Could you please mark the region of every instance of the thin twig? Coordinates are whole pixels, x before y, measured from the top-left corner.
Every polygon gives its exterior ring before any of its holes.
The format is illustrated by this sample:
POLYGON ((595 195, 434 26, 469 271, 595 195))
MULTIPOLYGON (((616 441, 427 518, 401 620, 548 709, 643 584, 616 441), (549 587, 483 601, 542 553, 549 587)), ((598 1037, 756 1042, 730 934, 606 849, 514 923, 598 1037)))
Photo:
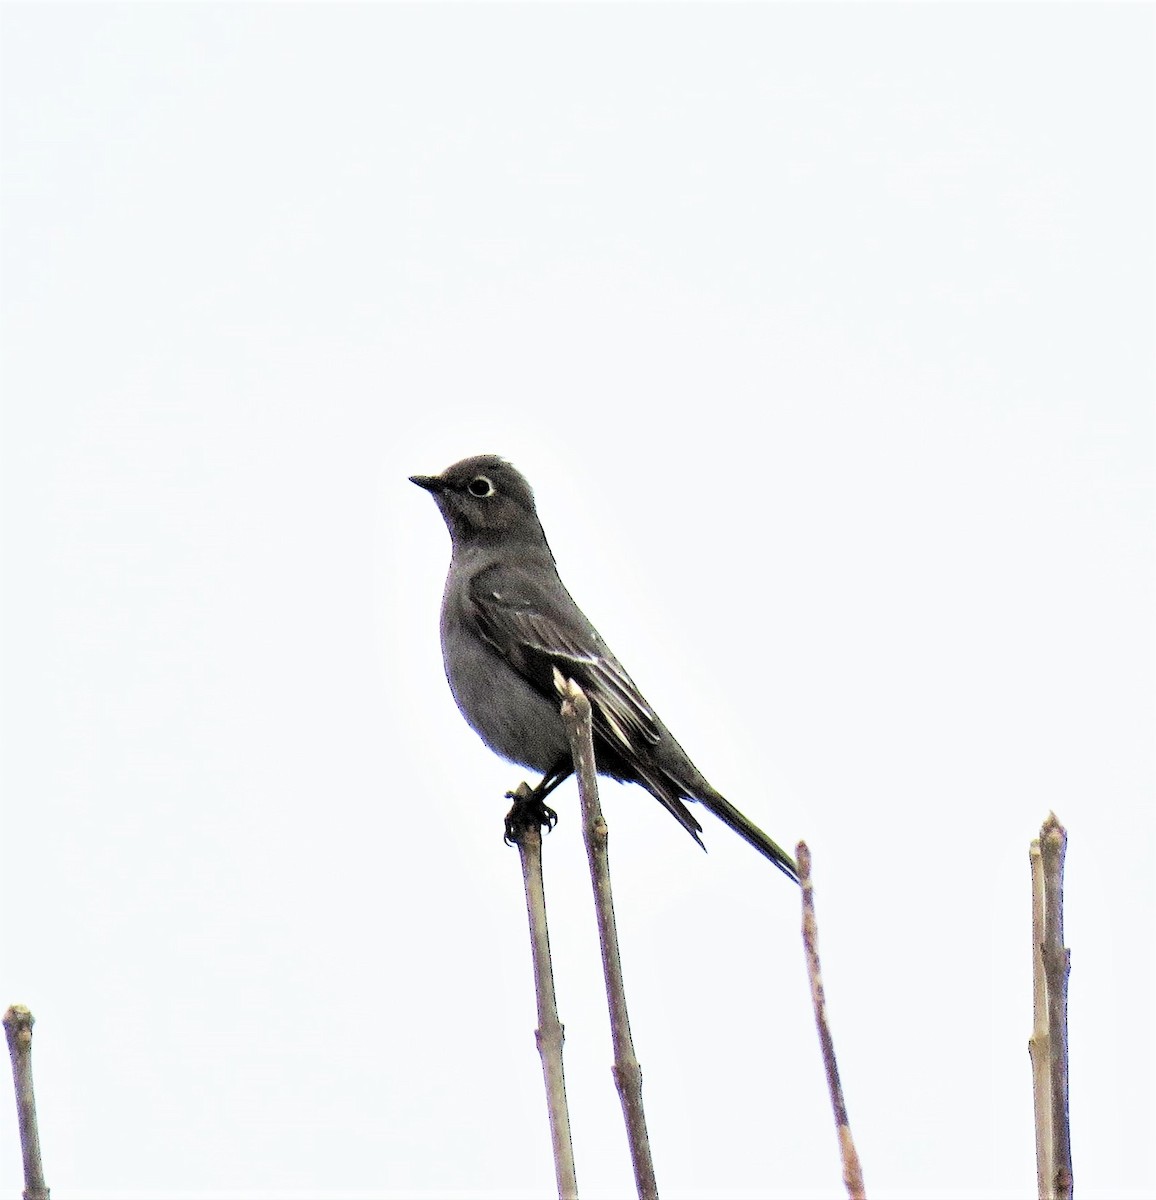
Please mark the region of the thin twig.
POLYGON ((1050 1182, 1055 1200, 1071 1200, 1073 1189, 1068 1098, 1068 1029, 1067 996, 1070 955, 1064 944, 1063 913, 1063 876, 1067 834, 1053 812, 1041 826, 1040 839, 1045 891, 1044 935, 1041 953, 1047 981, 1051 1103, 1052 1172, 1050 1182))
MULTIPOLYGON (((520 853, 529 924, 538 1015, 538 1026, 535 1037, 542 1062, 559 1200, 576 1200, 578 1193, 563 1066, 564 1029, 558 1015, 547 922, 542 864, 542 831, 536 820, 520 822, 513 835, 520 853)), ((517 790, 514 800, 525 800, 530 794, 529 786, 524 783, 517 790)))
POLYGON ((31 1047, 34 1018, 29 1009, 21 1005, 13 1005, 7 1009, 3 1018, 12 1064, 18 1114, 19 1131, 22 1150, 25 1185, 23 1200, 49 1200, 49 1190, 44 1180, 31 1069, 31 1047))
POLYGON ((1032 897, 1033 1032, 1028 1044, 1032 1066, 1037 1168, 1037 1183, 1039 1200, 1051 1200, 1054 1171, 1052 1128, 1052 1101, 1047 982, 1043 957, 1045 921, 1045 892, 1042 853, 1039 839, 1034 839, 1030 846, 1032 897))
POLYGON ((575 681, 565 679, 555 667, 554 683, 563 700, 561 710, 575 767, 583 815, 583 830, 592 880, 615 1059, 612 1071, 623 1110, 638 1196, 644 1200, 657 1200, 658 1194, 641 1093, 641 1070, 632 1042, 623 981, 608 863, 608 829, 600 808, 597 786, 590 703, 575 681))
POLYGON ((818 934, 815 913, 810 850, 803 841, 796 846, 796 861, 799 869, 802 899, 802 933, 817 1029, 836 1128, 842 1162, 844 1183, 850 1200, 865 1200, 864 1182, 860 1162, 853 1140, 840 1080, 834 1047, 827 1016, 824 987, 822 981, 818 945, 818 934))

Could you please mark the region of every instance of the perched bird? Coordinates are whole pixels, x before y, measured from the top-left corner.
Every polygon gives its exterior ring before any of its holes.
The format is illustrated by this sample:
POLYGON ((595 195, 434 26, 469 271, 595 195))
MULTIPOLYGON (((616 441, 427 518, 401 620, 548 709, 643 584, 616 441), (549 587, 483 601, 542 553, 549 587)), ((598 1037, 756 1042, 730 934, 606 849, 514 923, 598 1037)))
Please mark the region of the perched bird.
POLYGON ((513 466, 494 455, 465 458, 436 476, 410 476, 411 481, 433 494, 452 537, 452 556, 441 610, 441 642, 446 673, 455 701, 466 720, 493 752, 545 775, 531 795, 540 812, 552 817, 540 802, 574 771, 554 682, 554 668, 580 685, 591 704, 598 773, 644 786, 701 845, 701 826, 683 801, 698 801, 797 882, 794 860, 708 783, 661 721, 563 585, 537 513, 531 486, 513 466))

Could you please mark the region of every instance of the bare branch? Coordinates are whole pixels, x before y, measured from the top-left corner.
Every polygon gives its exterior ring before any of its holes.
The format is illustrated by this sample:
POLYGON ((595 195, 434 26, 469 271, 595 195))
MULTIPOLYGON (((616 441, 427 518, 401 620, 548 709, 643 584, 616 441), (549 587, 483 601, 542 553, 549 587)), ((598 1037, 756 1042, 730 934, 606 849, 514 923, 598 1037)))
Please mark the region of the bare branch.
POLYGON ((1052 1097, 1047 983, 1042 950, 1044 942, 1045 914, 1045 893, 1043 865, 1040 843, 1038 839, 1032 841, 1030 848, 1032 895, 1033 1032, 1028 1044, 1032 1065, 1037 1167, 1037 1184, 1039 1200, 1051 1200, 1054 1172, 1052 1125, 1052 1097))
POLYGON ((608 863, 608 829, 600 808, 597 786, 590 703, 575 681, 565 679, 555 667, 554 683, 563 699, 561 711, 571 749, 583 812, 583 829, 593 887, 615 1059, 612 1071, 624 1113, 638 1196, 646 1200, 657 1200, 658 1195, 641 1094, 641 1069, 634 1051, 625 996, 608 863))
POLYGON ((1064 944, 1063 913, 1063 876, 1067 834, 1053 812, 1041 826, 1040 842, 1044 881, 1044 934, 1041 951, 1046 978, 1051 1095, 1050 1133, 1051 1137, 1051 1190, 1056 1200, 1071 1200, 1073 1189, 1068 1098, 1068 1030, 1067 995, 1070 955, 1064 944))
MULTIPOLYGON (((535 819, 519 823, 514 834, 520 853, 530 932, 538 1016, 538 1026, 535 1035, 543 1070, 559 1200, 577 1200, 577 1190, 575 1166, 563 1067, 564 1030, 558 1015, 547 923, 542 864, 542 846, 541 827, 535 819)), ((515 794, 515 801, 525 801, 531 794, 528 784, 522 783, 515 794)))
POLYGON ((815 914, 810 850, 803 841, 796 846, 796 860, 799 869, 802 899, 802 934, 818 1034, 836 1128, 842 1162, 844 1183, 850 1200, 866 1200, 862 1170, 852 1136, 841 1085, 832 1037, 829 1026, 819 958, 817 923, 815 914))
POLYGON ((49 1190, 44 1180, 31 1069, 31 1047, 34 1018, 29 1009, 21 1005, 12 1005, 5 1013, 3 1019, 11 1057, 16 1096, 25 1183, 24 1200, 49 1200, 49 1190))

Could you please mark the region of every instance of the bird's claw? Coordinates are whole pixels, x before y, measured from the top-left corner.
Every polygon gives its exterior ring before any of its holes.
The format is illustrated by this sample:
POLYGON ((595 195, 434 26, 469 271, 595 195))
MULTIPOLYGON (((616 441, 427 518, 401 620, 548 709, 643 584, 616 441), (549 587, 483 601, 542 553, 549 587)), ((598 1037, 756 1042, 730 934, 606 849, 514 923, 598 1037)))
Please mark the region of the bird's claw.
POLYGON ((506 792, 506 797, 513 800, 513 804, 505 818, 505 829, 504 840, 507 845, 520 843, 522 835, 529 828, 545 828, 550 831, 557 824, 557 813, 543 802, 524 782, 516 791, 506 792))

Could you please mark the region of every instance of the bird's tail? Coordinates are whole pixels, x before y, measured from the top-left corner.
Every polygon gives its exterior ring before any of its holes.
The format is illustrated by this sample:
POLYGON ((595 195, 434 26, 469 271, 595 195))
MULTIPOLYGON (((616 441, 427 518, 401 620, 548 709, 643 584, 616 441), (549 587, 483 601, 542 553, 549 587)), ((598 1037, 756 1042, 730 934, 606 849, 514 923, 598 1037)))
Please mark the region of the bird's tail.
POLYGON ((650 770, 646 765, 635 763, 630 777, 642 784, 675 818, 705 851, 705 846, 700 836, 702 827, 683 801, 684 797, 702 804, 725 824, 766 857, 793 882, 800 883, 794 859, 708 783, 688 761, 690 780, 682 772, 678 775, 669 770, 650 770))
POLYGON ((799 883, 797 867, 793 858, 726 799, 714 791, 706 795, 696 797, 716 816, 772 862, 780 870, 794 882, 799 883))

